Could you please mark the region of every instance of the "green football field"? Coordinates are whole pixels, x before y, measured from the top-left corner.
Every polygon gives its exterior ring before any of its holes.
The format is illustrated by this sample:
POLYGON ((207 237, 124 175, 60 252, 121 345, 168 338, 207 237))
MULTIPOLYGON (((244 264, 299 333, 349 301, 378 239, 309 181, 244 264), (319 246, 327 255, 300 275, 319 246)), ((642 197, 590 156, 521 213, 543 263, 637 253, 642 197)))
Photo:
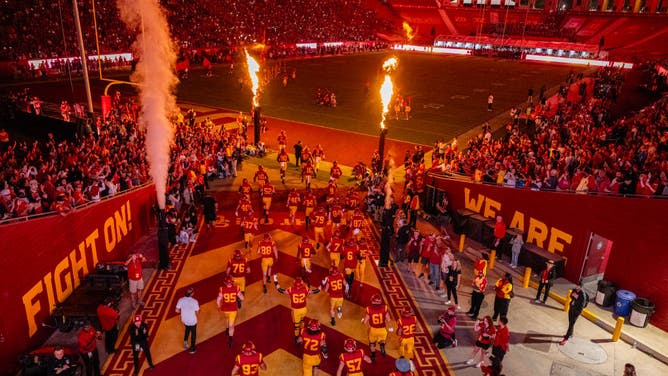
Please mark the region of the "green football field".
MULTIPOLYGON (((389 138, 423 144, 431 144, 440 137, 449 140, 526 101, 528 88, 533 88, 537 98, 540 86, 555 87, 564 81, 571 70, 578 72, 578 67, 539 64, 470 56, 438 56, 423 54, 386 52, 296 60, 284 62, 287 72, 296 69, 296 79, 290 79, 287 87, 283 87, 280 77, 268 82, 260 101, 263 115, 358 132, 371 135, 378 135, 381 113, 379 88, 383 78, 381 67, 384 60, 395 55, 400 62, 393 76, 395 91, 412 97, 412 111, 410 120, 388 120, 389 138), (338 106, 334 108, 318 106, 313 102, 317 88, 328 88, 336 94, 338 106), (495 96, 494 112, 487 112, 487 97, 490 92, 495 96), (368 94, 364 88, 368 82, 368 94)), ((178 100, 237 111, 250 111, 251 95, 249 87, 241 85, 240 80, 247 78, 245 61, 234 63, 234 71, 226 65, 214 65, 214 77, 206 77, 202 68, 193 68, 188 79, 182 80, 177 89, 178 100)), ((22 86, 27 86, 42 99, 58 103, 62 100, 85 102, 82 80, 78 78, 71 83, 64 79, 5 85, 0 91, 4 92, 22 86)), ((91 75, 94 105, 99 108, 100 96, 108 82, 101 82, 91 75)), ((119 90, 125 92, 135 90, 131 85, 112 86, 110 93, 119 90)), ((105 72, 106 77, 127 80, 127 74, 105 72)), ((268 65, 277 63, 269 60, 268 65)))
MULTIPOLYGON (((421 54, 384 52, 380 53, 288 61, 286 70, 296 69, 296 80, 291 80, 284 88, 279 77, 268 84, 260 100, 264 115, 376 135, 379 129, 381 105, 378 91, 383 78, 382 63, 387 57, 396 56, 399 60, 399 67, 393 75, 394 89, 412 97, 412 111, 410 120, 389 120, 387 137, 429 145, 441 137, 447 140, 468 130, 526 100, 528 88, 533 88, 537 99, 540 86, 545 85, 548 89, 559 85, 573 68, 566 66, 545 65, 469 56, 437 56, 421 54), (317 88, 328 88, 336 94, 338 104, 336 108, 318 106, 313 102, 317 88), (487 97, 490 92, 495 96, 494 112, 487 112, 487 97), (370 88, 368 95, 364 88, 367 82, 370 88)), ((222 67, 214 69, 214 77, 206 77, 200 72, 196 71, 180 84, 178 91, 180 100, 237 110, 250 110, 251 96, 248 87, 241 87, 238 80, 244 72, 245 64, 236 64, 234 72, 222 67)))

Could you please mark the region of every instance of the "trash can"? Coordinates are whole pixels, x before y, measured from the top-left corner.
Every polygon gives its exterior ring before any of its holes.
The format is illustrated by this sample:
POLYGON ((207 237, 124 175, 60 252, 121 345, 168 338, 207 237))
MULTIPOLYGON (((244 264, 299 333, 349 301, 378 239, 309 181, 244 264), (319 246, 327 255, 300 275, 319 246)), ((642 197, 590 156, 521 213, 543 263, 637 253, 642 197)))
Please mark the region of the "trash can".
POLYGON ((632 325, 639 327, 646 327, 649 323, 651 317, 655 310, 655 304, 647 299, 643 298, 635 298, 632 303, 632 308, 629 321, 632 325))
POLYGON ((627 290, 618 290, 616 293, 616 301, 614 309, 614 313, 618 316, 625 317, 630 314, 632 301, 636 298, 635 294, 627 290))
POLYGON ((612 282, 607 280, 598 280, 598 287, 595 299, 596 304, 603 307, 608 307, 613 304, 616 291, 616 288, 612 282))

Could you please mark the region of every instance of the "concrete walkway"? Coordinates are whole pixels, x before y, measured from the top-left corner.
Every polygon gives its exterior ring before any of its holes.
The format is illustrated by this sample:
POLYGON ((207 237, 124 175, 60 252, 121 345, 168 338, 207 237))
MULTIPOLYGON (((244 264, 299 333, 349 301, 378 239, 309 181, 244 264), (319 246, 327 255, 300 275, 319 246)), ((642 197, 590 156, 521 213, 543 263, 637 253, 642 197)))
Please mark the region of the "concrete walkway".
MULTIPOLYGON (((497 261, 495 268, 488 271, 488 291, 482 306, 481 315, 493 315, 493 285, 504 273, 509 272, 513 275, 515 293, 508 315, 511 338, 510 350, 504 360, 504 374, 514 376, 561 375, 622 375, 625 363, 635 364, 638 375, 668 375, 668 366, 665 362, 668 351, 668 335, 656 327, 638 328, 628 325, 624 326, 621 341, 611 342, 615 319, 610 311, 599 307, 592 300, 587 308, 591 321, 581 316, 575 325, 574 336, 565 346, 558 345, 568 326, 567 314, 563 309, 563 298, 573 285, 564 280, 559 280, 552 288, 551 297, 545 305, 533 303, 536 292, 534 287, 522 288, 523 268, 511 269, 506 261, 497 261)), ((467 239, 462 253, 456 252, 456 256, 461 260, 463 268, 462 282, 459 289, 459 304, 457 328, 458 347, 442 350, 456 375, 480 375, 482 371, 466 364, 471 354, 475 340, 472 321, 465 313, 470 305, 472 270, 473 262, 484 248, 480 244, 467 239)), ((419 279, 403 261, 399 266, 402 276, 412 291, 416 302, 431 324, 430 330, 434 332, 438 329, 437 318, 446 308, 445 301, 428 283, 428 278, 419 279)), ((431 232, 434 227, 422 221, 418 224, 421 230, 431 232)))

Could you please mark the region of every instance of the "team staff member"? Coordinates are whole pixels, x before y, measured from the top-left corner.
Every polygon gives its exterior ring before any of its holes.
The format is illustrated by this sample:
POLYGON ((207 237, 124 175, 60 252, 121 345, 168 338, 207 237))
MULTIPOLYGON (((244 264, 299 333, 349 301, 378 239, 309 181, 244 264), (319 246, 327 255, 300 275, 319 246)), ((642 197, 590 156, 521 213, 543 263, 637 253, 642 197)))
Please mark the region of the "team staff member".
POLYGON ((267 367, 263 359, 263 355, 255 350, 255 346, 252 341, 248 341, 242 346, 242 351, 235 359, 235 363, 230 376, 259 376, 259 370, 266 371, 267 367))
POLYGON ((336 376, 342 376, 345 368, 348 376, 363 376, 362 366, 362 362, 370 363, 373 361, 364 352, 362 349, 357 349, 357 342, 353 339, 349 338, 344 341, 344 352, 339 355, 339 366, 337 370, 336 376))
POLYGON ((218 308, 228 320, 228 328, 226 331, 228 335, 228 346, 232 347, 233 338, 234 334, 235 322, 239 307, 239 302, 244 300, 244 295, 242 294, 240 289, 231 278, 227 278, 219 289, 219 293, 216 300, 216 304, 218 308))
POLYGON ((115 344, 118 337, 118 320, 120 316, 118 311, 113 308, 113 298, 105 298, 104 304, 100 304, 97 309, 97 314, 101 328, 105 335, 105 350, 107 354, 111 354, 116 351, 115 344))
POLYGON ((245 295, 246 280, 246 276, 250 274, 250 266, 247 259, 245 258, 240 250, 235 250, 232 258, 229 260, 226 271, 236 285, 240 287, 241 293, 245 295))
POLYGON ((556 277, 556 272, 554 268, 554 260, 548 260, 545 269, 539 273, 539 285, 537 289, 537 293, 535 299, 535 303, 541 303, 545 304, 549 294, 553 281, 556 277), (540 295, 544 289, 544 293, 542 301, 540 299, 540 295))
POLYGON ((278 260, 278 252, 275 241, 271 237, 269 233, 265 233, 264 237, 259 243, 258 247, 257 252, 261 257, 261 266, 263 278, 262 279, 263 287, 263 291, 266 295, 267 291, 266 283, 270 282, 271 269, 274 263, 274 259, 278 260))
POLYGON ((328 292, 330 296, 330 309, 331 325, 336 325, 335 317, 335 313, 340 320, 342 317, 342 309, 344 293, 349 290, 349 286, 336 266, 332 266, 330 270, 330 274, 324 279, 322 284, 324 291, 328 292))
POLYGON ((239 218, 240 224, 244 219, 244 218, 253 212, 252 204, 250 200, 250 196, 242 195, 235 210, 235 216, 239 218))
POLYGON ((338 199, 335 199, 330 207, 329 220, 331 224, 331 234, 340 227, 344 220, 344 210, 338 199))
POLYGON ((328 356, 325 333, 321 331, 320 321, 312 319, 304 330, 302 330, 301 335, 297 341, 303 343, 303 376, 313 376, 320 365, 322 358, 327 359, 328 356))
POLYGON ((150 368, 154 368, 151 355, 148 341, 149 339, 149 332, 147 324, 143 322, 141 315, 135 315, 132 323, 129 327, 130 339, 133 351, 134 369, 134 374, 138 375, 140 367, 139 358, 140 351, 143 351, 150 368))
POLYGON ((413 311, 410 307, 406 307, 402 312, 402 317, 397 320, 397 334, 400 338, 399 352, 401 357, 412 360, 414 356, 414 340, 417 322, 413 311))
POLYGON ((77 337, 78 343, 78 351, 83 361, 86 372, 86 376, 100 376, 100 365, 96 339, 101 333, 97 331, 92 326, 90 322, 86 322, 83 327, 78 333, 77 337))
POLYGON ((131 294, 132 307, 135 309, 140 305, 144 304, 141 299, 141 294, 144 287, 143 276, 142 263, 148 261, 142 254, 137 252, 130 255, 129 259, 125 262, 128 270, 129 290, 131 294))
POLYGON ((341 252, 344 241, 344 239, 342 238, 339 230, 335 230, 327 246, 327 249, 330 255, 330 264, 338 268, 341 258, 341 252))
POLYGON ((393 331, 391 325, 391 319, 388 307, 384 303, 380 294, 375 293, 371 298, 371 305, 367 306, 365 310, 365 316, 362 321, 365 324, 369 324, 369 344, 371 355, 371 359, 375 361, 376 353, 375 355, 376 344, 379 344, 380 350, 382 355, 385 356, 385 343, 388 331, 393 331))
POLYGON ((327 219, 327 214, 324 207, 319 207, 316 212, 312 214, 312 218, 314 225, 314 236, 316 243, 316 248, 320 248, 320 240, 324 243, 326 239, 324 230, 327 219))
POLYGON ((177 302, 175 310, 177 314, 180 314, 182 322, 185 326, 184 337, 184 348, 189 350, 190 354, 194 354, 196 351, 197 327, 197 315, 200 309, 198 301, 193 298, 194 292, 194 288, 188 288, 186 291, 185 296, 180 298, 177 302), (188 337, 191 341, 190 346, 188 344, 188 337))
POLYGON ((586 293, 582 288, 582 283, 580 280, 572 291, 571 290, 570 297, 569 310, 568 314, 569 324, 568 329, 563 339, 560 343, 560 345, 565 345, 573 333, 574 325, 580 315, 586 306, 588 302, 588 297, 586 293))
POLYGON ((258 221, 256 217, 251 212, 245 216, 241 224, 245 244, 245 248, 248 249, 253 245, 254 234, 258 231, 258 221))
POLYGON ((303 327, 303 321, 308 311, 307 308, 307 302, 306 300, 309 295, 319 293, 319 289, 311 289, 303 283, 302 279, 298 277, 294 281, 291 287, 285 289, 281 288, 278 282, 278 276, 274 273, 274 283, 279 293, 289 295, 292 311, 292 316, 294 328, 294 340, 296 344, 303 327))
POLYGON ((299 205, 301 201, 301 197, 294 187, 293 187, 288 195, 287 202, 286 206, 287 206, 289 210, 289 214, 290 224, 294 225, 296 220, 296 213, 299 205))

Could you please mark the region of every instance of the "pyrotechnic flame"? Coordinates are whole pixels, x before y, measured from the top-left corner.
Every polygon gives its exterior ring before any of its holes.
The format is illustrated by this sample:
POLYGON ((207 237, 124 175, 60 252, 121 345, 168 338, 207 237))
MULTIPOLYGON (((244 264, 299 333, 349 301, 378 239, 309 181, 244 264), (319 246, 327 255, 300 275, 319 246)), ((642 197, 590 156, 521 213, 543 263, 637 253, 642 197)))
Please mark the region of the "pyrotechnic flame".
POLYGON ((258 96, 259 80, 259 74, 260 66, 254 58, 250 56, 246 49, 245 51, 248 70, 248 72, 252 85, 251 89, 253 93, 253 106, 258 108, 259 104, 258 96))
POLYGON ((414 37, 415 36, 414 31, 410 25, 406 22, 404 21, 402 25, 406 35, 408 41, 412 41, 412 40, 414 37))
POLYGON ((393 84, 391 79, 390 74, 396 67, 398 63, 396 58, 392 57, 384 62, 382 67, 386 72, 383 84, 381 85, 380 92, 381 99, 382 105, 382 119, 380 123, 381 130, 385 128, 385 122, 388 112, 390 111, 391 99, 393 95, 393 84))

